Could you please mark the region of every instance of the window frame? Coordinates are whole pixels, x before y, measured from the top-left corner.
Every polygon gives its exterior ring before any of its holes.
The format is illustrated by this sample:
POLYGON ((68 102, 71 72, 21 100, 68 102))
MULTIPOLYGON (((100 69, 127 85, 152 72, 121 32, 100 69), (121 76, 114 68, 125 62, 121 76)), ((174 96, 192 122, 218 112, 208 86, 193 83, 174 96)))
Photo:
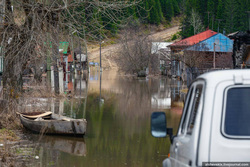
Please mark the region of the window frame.
POLYGON ((194 92, 193 94, 195 87, 195 85, 191 85, 190 90, 191 91, 188 91, 187 97, 183 110, 183 112, 180 123, 181 123, 179 127, 179 131, 178 135, 183 134, 181 135, 185 135, 186 133, 186 127, 187 125, 186 120, 188 119, 189 115, 189 110, 190 106, 189 102, 194 103, 190 100, 193 98, 194 92))
POLYGON ((223 106, 222 113, 221 129, 221 133, 225 138, 234 139, 250 139, 250 135, 248 136, 232 135, 227 134, 225 131, 225 127, 226 111, 226 106, 228 91, 233 88, 250 88, 250 85, 231 85, 233 86, 229 86, 224 89, 223 98, 223 103, 222 108, 223 106))
POLYGON ((203 100, 204 84, 202 83, 197 83, 195 86, 193 99, 194 101, 192 102, 192 106, 189 113, 188 123, 186 127, 186 134, 188 135, 192 135, 193 129, 194 129, 195 123, 197 119, 197 115, 200 109, 200 107, 201 109, 203 104, 203 100), (197 100, 198 96, 196 99, 195 95, 196 96, 197 87, 200 86, 201 90, 198 104, 197 109, 196 106, 195 107, 197 100), (194 112, 195 108, 196 108, 196 113, 194 120, 194 124, 192 129, 190 132, 189 129, 190 124, 191 126, 192 113, 194 112))
POLYGON ((206 87, 206 83, 203 79, 199 79, 197 80, 196 80, 192 83, 188 92, 187 96, 183 110, 183 115, 182 113, 181 119, 178 130, 177 136, 180 135, 189 135, 189 136, 191 135, 187 133, 187 128, 189 123, 190 117, 190 113, 193 107, 194 101, 191 101, 194 99, 196 87, 199 85, 203 86, 202 87, 201 97, 200 102, 202 105, 199 104, 198 109, 199 111, 200 109, 202 110, 204 103, 204 96, 206 87), (188 100, 189 102, 191 104, 188 104, 188 100))

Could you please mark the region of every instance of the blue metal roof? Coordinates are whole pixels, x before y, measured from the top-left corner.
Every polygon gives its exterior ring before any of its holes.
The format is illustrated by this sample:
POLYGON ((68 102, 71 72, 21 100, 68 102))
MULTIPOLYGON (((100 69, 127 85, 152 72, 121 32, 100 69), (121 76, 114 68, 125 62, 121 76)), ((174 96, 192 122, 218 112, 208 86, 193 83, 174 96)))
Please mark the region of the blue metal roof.
POLYGON ((214 43, 215 45, 215 52, 232 52, 233 48, 233 40, 230 39, 226 36, 220 33, 214 35, 209 38, 202 41, 196 44, 185 49, 187 51, 199 51, 214 52, 214 43))

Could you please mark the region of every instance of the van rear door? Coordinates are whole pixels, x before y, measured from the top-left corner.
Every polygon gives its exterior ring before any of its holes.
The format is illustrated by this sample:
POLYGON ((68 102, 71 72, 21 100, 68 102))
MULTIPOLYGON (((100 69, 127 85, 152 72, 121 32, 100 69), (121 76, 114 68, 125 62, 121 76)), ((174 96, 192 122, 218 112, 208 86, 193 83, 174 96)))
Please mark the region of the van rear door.
POLYGON ((215 101, 213 111, 213 118, 211 135, 210 142, 211 143, 210 148, 209 158, 210 162, 250 162, 250 85, 234 85, 234 83, 230 81, 224 81, 219 84, 216 89, 215 101))

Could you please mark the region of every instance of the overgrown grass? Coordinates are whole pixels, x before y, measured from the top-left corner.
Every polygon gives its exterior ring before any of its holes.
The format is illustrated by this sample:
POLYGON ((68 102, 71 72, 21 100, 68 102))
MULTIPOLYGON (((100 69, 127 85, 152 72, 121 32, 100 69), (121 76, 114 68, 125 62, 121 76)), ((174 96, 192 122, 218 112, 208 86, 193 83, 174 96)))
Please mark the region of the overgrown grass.
POLYGON ((0 142, 4 142, 6 140, 11 141, 15 141, 21 139, 17 136, 16 135, 14 131, 9 129, 3 128, 4 129, 0 129, 0 142))

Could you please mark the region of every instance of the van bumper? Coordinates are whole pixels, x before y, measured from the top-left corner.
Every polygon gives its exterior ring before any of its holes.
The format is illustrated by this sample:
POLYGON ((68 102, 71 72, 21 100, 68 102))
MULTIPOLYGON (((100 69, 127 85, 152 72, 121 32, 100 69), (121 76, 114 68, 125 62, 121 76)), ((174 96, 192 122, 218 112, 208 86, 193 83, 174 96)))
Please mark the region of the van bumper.
POLYGON ((171 167, 171 162, 169 158, 168 158, 164 160, 163 163, 163 167, 171 167))

